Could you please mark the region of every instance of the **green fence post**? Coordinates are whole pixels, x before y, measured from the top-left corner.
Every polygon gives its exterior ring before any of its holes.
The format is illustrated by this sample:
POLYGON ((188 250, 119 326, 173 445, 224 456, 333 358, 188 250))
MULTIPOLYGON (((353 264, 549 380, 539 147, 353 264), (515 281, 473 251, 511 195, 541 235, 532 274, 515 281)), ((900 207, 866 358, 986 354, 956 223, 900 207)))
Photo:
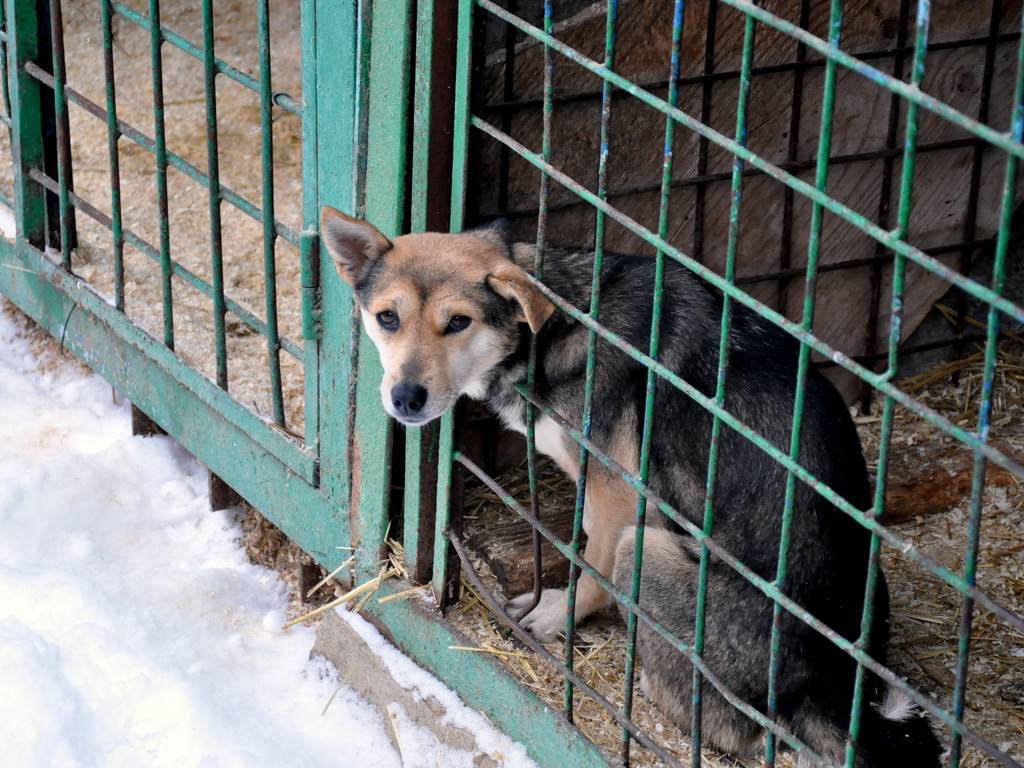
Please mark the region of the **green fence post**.
MULTIPOLYGON (((316 226, 320 205, 327 204, 353 214, 356 209, 356 186, 352 170, 356 163, 359 31, 356 4, 317 0, 303 2, 304 194, 304 217, 307 227, 316 226)), ((307 377, 314 374, 316 382, 307 381, 307 388, 319 387, 318 436, 320 489, 333 516, 323 522, 334 531, 345 531, 348 539, 350 504, 358 503, 358 493, 353 493, 351 470, 351 388, 358 361, 354 353, 351 293, 342 282, 329 255, 324 253, 318 264, 319 274, 308 282, 319 284, 319 302, 305 308, 315 314, 320 326, 308 328, 308 336, 319 330, 317 361, 311 370, 308 355, 316 354, 315 347, 307 347, 307 377)), ((349 554, 336 549, 327 555, 336 568, 349 554)), ((308 260, 314 255, 309 242, 306 253, 308 260)), ((352 542, 345 539, 334 546, 349 546, 352 542)), ((313 278, 314 269, 307 269, 307 277, 313 278)))
POLYGON ((42 108, 42 90, 39 81, 27 74, 25 65, 36 60, 39 54, 38 45, 39 22, 35 0, 7 0, 7 10, 10 62, 10 89, 12 128, 12 145, 14 173, 15 213, 19 244, 26 242, 40 248, 45 247, 46 221, 45 189, 28 177, 31 168, 42 168, 44 163, 42 108))

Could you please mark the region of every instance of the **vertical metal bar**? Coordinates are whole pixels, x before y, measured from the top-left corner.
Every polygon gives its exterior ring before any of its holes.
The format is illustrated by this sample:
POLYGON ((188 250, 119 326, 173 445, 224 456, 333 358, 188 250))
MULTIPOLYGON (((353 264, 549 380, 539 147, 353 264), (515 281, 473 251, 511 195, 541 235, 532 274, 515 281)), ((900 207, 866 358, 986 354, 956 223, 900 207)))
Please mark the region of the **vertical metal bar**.
MULTIPOLYGON (((919 108, 911 102, 908 106, 901 174, 899 204, 895 234, 902 239, 906 239, 910 218, 917 145, 919 108)), ((890 317, 888 361, 888 373, 894 377, 898 367, 899 346, 901 339, 903 304, 906 269, 906 258, 896 253, 893 266, 893 292, 890 317)), ((884 509, 895 407, 895 402, 891 396, 886 396, 884 400, 880 437, 876 487, 871 513, 877 518, 884 509)), ((880 570, 880 537, 873 532, 870 539, 868 568, 858 647, 865 649, 869 648, 873 625, 876 593, 880 570)), ((915 19, 916 29, 913 61, 911 67, 911 83, 919 88, 924 76, 930 20, 930 0, 918 0, 915 19)), ((860 730, 866 675, 863 665, 858 663, 855 676, 845 763, 848 768, 853 768, 860 730)), ((904 9, 901 13, 901 25, 906 18, 904 9)), ((902 72, 902 61, 898 69, 902 72)))
MULTIPOLYGON (((319 449, 320 413, 320 347, 321 325, 319 294, 319 239, 316 233, 319 212, 318 199, 318 148, 317 144, 318 100, 316 5, 315 0, 302 0, 300 8, 303 111, 302 122, 303 226, 299 245, 303 350, 304 388, 305 443, 307 449, 319 449)), ((318 461, 316 483, 320 484, 319 470, 321 465, 318 461)))
POLYGON ((112 9, 111 0, 101 0, 100 4, 104 57, 105 89, 107 120, 108 155, 111 185, 111 205, 112 239, 115 299, 116 308, 121 312, 125 312, 124 255, 124 243, 120 185, 119 152, 119 142, 120 132, 117 126, 116 97, 113 51, 112 9))
POLYGON ((219 387, 228 390, 228 377, 225 320, 226 311, 224 289, 221 219, 221 196, 219 180, 218 134, 216 100, 216 79, 214 22, 212 0, 203 0, 202 6, 204 83, 205 93, 207 150, 209 186, 210 242, 212 265, 213 305, 216 360, 216 380, 219 387))
MULTIPOLYGON (((318 472, 319 489, 334 514, 348 514, 353 496, 354 408, 355 400, 353 382, 358 364, 359 347, 353 340, 359 326, 354 320, 352 293, 343 286, 330 255, 321 256, 316 231, 321 204, 329 204, 355 215, 360 182, 357 147, 363 139, 360 130, 365 79, 359 77, 364 63, 360 56, 365 23, 361 22, 358 4, 323 0, 302 0, 303 193, 304 247, 300 244, 300 256, 308 273, 303 277, 305 338, 306 444, 316 448, 319 457, 318 472), (348 104, 348 109, 318 109, 326 104, 348 104)), ((335 531, 338 520, 330 518, 322 525, 335 531)), ((341 529, 354 531, 353 519, 341 529)), ((373 433, 363 438, 374 443, 373 433)))
POLYGON ((456 27, 456 54, 454 90, 455 102, 453 136, 453 150, 450 228, 452 232, 460 232, 464 226, 467 193, 470 116, 470 95, 471 63, 473 40, 473 19, 475 3, 471 0, 458 0, 456 27))
POLYGON ((71 160, 68 113, 68 104, 65 91, 66 79, 63 37, 62 6, 60 0, 53 0, 49 3, 50 17, 50 30, 54 83, 54 106, 57 147, 56 165, 59 190, 58 203, 61 261, 63 268, 70 271, 72 243, 70 218, 72 214, 69 198, 70 170, 71 160))
POLYGON ((272 118, 273 96, 271 77, 271 59, 268 0, 261 0, 257 5, 260 65, 261 148, 263 201, 262 212, 264 255, 264 269, 268 356, 274 422, 282 427, 285 423, 280 363, 280 343, 278 333, 275 244, 276 240, 274 205, 273 132, 272 118))
MULTIPOLYGON (((818 190, 824 190, 827 182, 832 130, 833 107, 836 79, 836 62, 830 58, 826 64, 815 183, 818 190)), ((812 208, 802 328, 807 332, 811 331, 813 324, 823 211, 822 206, 816 202, 812 208)), ((782 519, 775 587, 783 592, 786 583, 788 554, 797 480, 793 472, 789 470, 782 519)), ((799 353, 789 456, 795 461, 799 459, 800 439, 806 383, 810 357, 810 346, 801 343, 799 353)), ((775 720, 777 711, 777 694, 783 612, 779 603, 774 604, 771 640, 768 691, 768 718, 775 720)), ((842 0, 832 0, 829 27, 829 44, 838 49, 842 23, 842 0)), ((774 734, 768 731, 765 748, 765 761, 768 768, 775 768, 776 740, 774 734)))
MULTIPOLYGON (((536 518, 540 517, 537 483, 537 455, 535 430, 536 412, 533 403, 528 400, 526 404, 526 430, 528 481, 530 492, 531 512, 536 518)), ((550 162, 551 152, 551 128, 553 85, 553 57, 550 47, 544 46, 543 70, 544 76, 544 86, 542 120, 542 156, 545 162, 550 162)), ((550 187, 550 176, 542 169, 541 176, 534 268, 537 279, 542 279, 550 187)), ((571 670, 574 661, 575 601, 579 569, 571 568, 567 588, 567 622, 565 652, 566 662, 571 670)), ((535 384, 537 357, 536 337, 531 334, 528 357, 526 385, 531 395, 535 393, 535 384)), ((540 555, 540 533, 534 529, 533 534, 534 572, 534 606, 539 599, 540 593, 539 567, 540 555)), ((553 34, 552 0, 544 0, 544 32, 553 34)), ((573 722, 573 707, 571 686, 567 686, 565 709, 569 721, 573 722)))
MULTIPOLYGON (((746 16, 737 107, 736 140, 740 146, 746 146, 746 110, 750 85, 756 25, 752 16, 746 16)), ((744 163, 738 156, 733 163, 732 186, 725 279, 731 283, 735 278, 735 267, 739 236, 741 195, 744 163)), ((721 419, 716 416, 713 421, 707 474, 703 532, 710 537, 713 530, 715 493, 718 457, 722 426, 721 419)), ((715 401, 720 407, 724 405, 732 316, 732 301, 726 294, 723 298, 718 368, 715 401)), ((701 549, 695 622, 694 651, 703 655, 705 643, 704 635, 710 551, 704 543, 701 549)), ((694 666, 692 724, 693 746, 693 767, 699 768, 701 764, 701 729, 703 674, 694 666)))
MULTIPOLYGON (((454 232, 462 231, 466 214, 467 195, 470 116, 470 87, 473 50, 474 0, 458 0, 456 27, 456 54, 454 92, 455 96, 450 228, 454 232)), ((432 584, 435 600, 442 606, 446 604, 445 583, 448 560, 452 553, 447 536, 451 525, 451 501, 454 476, 454 415, 450 412, 442 417, 439 428, 438 467, 432 584)))
MULTIPOLYGON (((432 77, 434 58, 435 1, 422 0, 417 3, 415 51, 414 95, 412 127, 411 232, 422 232, 428 230, 429 191, 433 108, 432 77)), ((405 430, 406 445, 403 505, 403 541, 405 558, 415 581, 428 579, 432 558, 422 537, 432 526, 436 505, 436 480, 432 462, 426 460, 436 444, 437 430, 434 424, 425 427, 405 430)))
MULTIPOLYGON (((1008 153, 993 272, 992 290, 1000 296, 1005 286, 1005 272, 1015 198, 1018 164, 1014 156, 1008 153)), ((986 458, 976 450, 974 460, 967 547, 963 578, 973 587, 976 577, 986 465, 986 458)), ((995 307, 990 305, 987 322, 983 380, 979 398, 978 415, 978 437, 986 443, 989 436, 993 381, 995 372, 998 334, 1000 317, 995 307)), ((952 714, 958 721, 962 721, 966 700, 966 692, 974 600, 965 595, 962 603, 960 632, 952 714)), ((1015 141, 1020 142, 1024 136, 1024 18, 1021 24, 1022 35, 1018 55, 1018 66, 1010 133, 1015 141)), ((951 743, 950 768, 959 768, 962 748, 962 737, 955 731, 951 743)))
MULTIPOLYGON (((376 0, 362 9, 372 13, 369 58, 368 96, 365 141, 366 168, 365 215, 389 238, 402 232, 406 198, 408 125, 411 114, 411 62, 414 18, 412 0, 376 0)), ((354 496, 358 492, 358 504, 353 503, 358 541, 356 560, 357 573, 362 579, 376 574, 377 564, 385 551, 391 503, 391 461, 393 420, 381 418, 379 385, 383 372, 371 340, 364 333, 359 340, 359 372, 356 384, 356 421, 353 439, 355 454, 354 496)))
MULTIPOLYGON (((673 171, 675 122, 668 117, 665 130, 658 234, 663 240, 667 238, 673 171)), ((646 381, 644 415, 639 458, 638 479, 646 486, 648 479, 657 377, 653 369, 648 369, 646 381)), ((681 59, 681 43, 685 10, 685 0, 675 0, 673 16, 673 27, 670 60, 669 87, 666 102, 674 108, 678 100, 678 78, 681 59)), ((656 361, 659 357, 662 302, 664 279, 665 253, 659 249, 656 254, 655 271, 652 300, 652 315, 648 354, 656 361)), ((634 557, 631 597, 634 602, 639 602, 647 501, 643 494, 638 494, 634 543, 634 557)), ((637 618, 631 611, 627 619, 627 652, 625 668, 624 714, 631 717, 635 667, 637 618)), ((622 758, 628 765, 630 745, 627 732, 622 730, 622 758)))
MULTIPOLYGON (((606 80, 602 89, 599 163, 598 168, 598 198, 607 200, 607 174, 612 87, 606 80)), ((595 233, 595 250, 591 286, 591 299, 589 314, 595 321, 599 317, 601 286, 601 270, 603 265, 606 220, 603 212, 599 208, 596 212, 595 233)), ((571 545, 573 552, 578 554, 581 548, 584 510, 590 453, 581 443, 579 457, 579 467, 571 545)), ((591 329, 588 334, 588 340, 582 427, 582 435, 589 441, 592 431, 592 413, 597 343, 597 333, 591 329)), ((618 5, 617 0, 607 0, 604 67, 611 72, 614 68, 614 59, 618 5)), ((573 636, 567 635, 567 665, 572 669, 575 625, 572 626, 573 636)), ((573 692, 572 682, 567 678, 565 682, 566 709, 571 711, 573 692)), ((539 594, 539 562, 534 572, 536 576, 535 593, 539 594)))
POLYGON ((19 243, 26 242, 42 249, 46 244, 46 194, 43 187, 30 179, 30 170, 44 165, 44 142, 43 99, 39 82, 25 71, 25 65, 39 57, 39 22, 36 0, 5 0, 7 4, 7 26, 12 79, 11 100, 12 145, 14 160, 14 182, 16 227, 19 243))
POLYGON ((159 227, 159 238, 164 329, 164 343, 169 349, 174 349, 172 273, 170 246, 167 175, 168 166, 164 120, 164 103, 161 48, 163 41, 160 19, 159 0, 149 0, 151 31, 150 37, 153 96, 155 150, 159 227))
MULTIPOLYGON (((450 600, 448 592, 447 577, 448 573, 447 562, 452 553, 448 537, 451 524, 452 495, 454 482, 454 414, 450 411, 441 418, 438 451, 439 463, 437 489, 437 504, 435 522, 432 586, 435 602, 440 606, 446 606, 450 600)), ((460 6, 472 5, 472 0, 461 0, 460 6)))
POLYGON ((11 104, 8 62, 7 21, 7 8, 5 3, 0 2, 0 26, 4 31, 5 35, 3 39, 0 39, 0 91, 2 94, 4 109, 4 114, 9 120, 12 114, 11 109, 11 104))

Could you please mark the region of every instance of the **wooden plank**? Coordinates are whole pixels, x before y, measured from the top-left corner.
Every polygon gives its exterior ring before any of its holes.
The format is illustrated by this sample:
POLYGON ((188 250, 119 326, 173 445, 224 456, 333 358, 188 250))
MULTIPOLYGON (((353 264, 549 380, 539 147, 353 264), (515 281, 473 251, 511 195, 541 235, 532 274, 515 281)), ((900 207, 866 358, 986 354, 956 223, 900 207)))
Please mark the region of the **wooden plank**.
MULTIPOLYGON (((841 68, 837 80, 832 157, 875 154, 830 167, 828 194, 873 221, 878 218, 891 96, 888 90, 858 74, 841 68)), ((608 181, 611 203, 649 229, 656 232, 665 116, 621 93, 612 102, 608 181)), ((909 241, 921 249, 961 242, 966 228, 973 148, 952 147, 918 154, 909 241)), ((591 190, 596 187, 600 120, 599 79, 556 54, 553 74, 556 99, 576 94, 591 95, 554 103, 552 116, 552 163, 591 190)), ((663 96, 671 31, 667 6, 655 0, 633 0, 620 6, 615 72, 663 96)), ((872 352, 866 339, 874 285, 871 266, 821 274, 814 332, 827 343, 851 356, 872 352)), ((763 176, 745 181, 737 263, 738 276, 762 275, 782 270, 784 187, 763 176)), ((753 75, 748 106, 748 147, 776 164, 787 162, 795 75, 792 70, 753 75)), ((969 115, 976 117, 982 96, 985 44, 929 52, 922 89, 969 115)), ((706 181, 701 262, 723 272, 729 219, 731 154, 712 145, 707 152, 707 173, 721 176, 706 181)), ((898 6, 878 0, 858 0, 844 9, 843 49, 851 52, 892 51, 898 31, 898 6)), ((594 242, 594 213, 568 190, 554 186, 546 236, 552 245, 587 246, 594 242)), ((818 142, 824 70, 821 66, 805 69, 800 113, 795 176, 810 181, 818 142)), ((821 264, 834 264, 876 257, 877 242, 833 214, 826 214, 822 234, 821 264)), ((933 9, 931 42, 985 37, 988 31, 990 4, 933 9)), ((907 339, 950 284, 924 270, 912 266, 903 305, 903 338, 907 339)), ((509 208, 528 214, 517 218, 518 238, 533 238, 539 173, 527 163, 514 157, 509 168, 509 208)), ((996 233, 1004 155, 992 151, 984 153, 975 237, 990 238, 996 233)), ((990 124, 1007 126, 1015 76, 1016 41, 996 44, 990 99, 990 124)), ((680 75, 689 78, 704 73, 708 3, 687 4, 680 75)), ((716 25, 714 72, 739 70, 744 15, 720 4, 716 25)), ((531 39, 516 46, 514 100, 540 99, 543 83, 542 46, 531 39)), ((685 186, 672 191, 669 242, 687 253, 695 255, 695 186, 685 186)), ((604 17, 584 13, 564 24, 558 38, 595 61, 603 58, 604 17)), ((728 136, 734 131, 738 80, 734 77, 712 82, 709 126, 728 136)), ((795 62, 796 41, 762 25, 757 31, 754 68, 795 62)), ((779 280, 747 284, 744 289, 792 319, 799 319, 803 304, 803 279, 788 278, 785 306, 778 306, 779 280)), ((497 213, 498 142, 485 141, 479 181, 482 216, 497 213)), ((791 268, 805 265, 812 206, 807 199, 795 195, 790 242, 791 268)), ((511 136, 536 152, 540 149, 542 116, 539 102, 512 112, 511 136)), ((679 129, 674 146, 674 177, 678 182, 696 176, 700 141, 695 133, 679 129)), ((919 145, 967 138, 965 131, 926 111, 921 115, 919 145)), ((504 52, 494 52, 487 63, 485 103, 504 102, 504 52)), ((611 249, 651 255, 653 249, 617 225, 610 225, 605 245, 611 249)), ((883 346, 888 333, 892 266, 883 266, 876 332, 883 346)), ((894 225, 906 104, 902 105, 895 149, 888 229, 894 225)), ((701 115, 704 85, 684 82, 679 91, 679 108, 691 115, 701 115)), ((768 0, 761 6, 787 20, 799 21, 800 0, 768 0)), ((828 373, 852 402, 861 387, 853 375, 836 368, 828 373)), ((828 6, 812 3, 808 29, 821 37, 826 31, 828 6)), ((1020 2, 1004 3, 1001 29, 1009 31, 1020 16, 1020 2)), ((893 73, 896 58, 890 53, 871 57, 873 67, 893 73)), ((942 258, 956 265, 960 252, 942 258)))

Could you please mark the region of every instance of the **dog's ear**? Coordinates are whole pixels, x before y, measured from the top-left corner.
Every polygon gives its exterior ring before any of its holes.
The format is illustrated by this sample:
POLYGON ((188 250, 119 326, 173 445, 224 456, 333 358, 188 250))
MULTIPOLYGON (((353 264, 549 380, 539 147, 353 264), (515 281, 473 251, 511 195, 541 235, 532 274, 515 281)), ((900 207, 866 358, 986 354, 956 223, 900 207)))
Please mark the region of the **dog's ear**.
POLYGON ((513 246, 513 221, 505 217, 496 219, 472 229, 469 233, 482 238, 492 244, 506 256, 511 258, 513 246))
POLYGON ((538 332, 554 311, 555 307, 533 284, 523 270, 516 266, 510 264, 507 268, 503 268, 498 272, 487 277, 488 285, 498 294, 517 303, 521 310, 516 319, 520 322, 527 322, 534 333, 538 332))
POLYGON ((368 264, 392 248, 392 243, 371 224, 348 216, 329 206, 323 206, 321 213, 321 234, 324 242, 335 261, 336 266, 342 278, 355 287, 368 264))

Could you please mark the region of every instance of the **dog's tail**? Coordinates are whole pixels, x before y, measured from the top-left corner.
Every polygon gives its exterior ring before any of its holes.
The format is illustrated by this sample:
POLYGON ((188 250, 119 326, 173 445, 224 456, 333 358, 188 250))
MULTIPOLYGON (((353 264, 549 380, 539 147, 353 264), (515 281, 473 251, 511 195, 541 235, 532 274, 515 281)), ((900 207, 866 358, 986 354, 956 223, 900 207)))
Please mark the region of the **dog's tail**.
MULTIPOLYGON (((881 702, 866 705, 862 711, 854 766, 860 768, 939 768, 943 750, 925 715, 906 694, 889 686, 881 702)), ((793 713, 789 726, 795 735, 825 759, 829 765, 845 765, 847 728, 837 724, 849 721, 849 707, 834 706, 807 698, 793 713)), ((818 768, 821 764, 812 759, 801 759, 798 763, 799 768, 818 768)))

